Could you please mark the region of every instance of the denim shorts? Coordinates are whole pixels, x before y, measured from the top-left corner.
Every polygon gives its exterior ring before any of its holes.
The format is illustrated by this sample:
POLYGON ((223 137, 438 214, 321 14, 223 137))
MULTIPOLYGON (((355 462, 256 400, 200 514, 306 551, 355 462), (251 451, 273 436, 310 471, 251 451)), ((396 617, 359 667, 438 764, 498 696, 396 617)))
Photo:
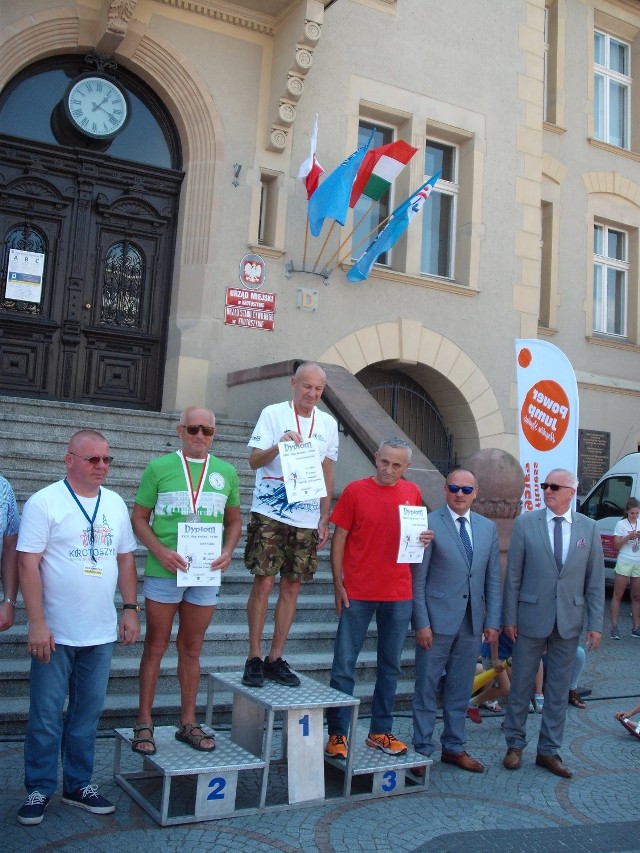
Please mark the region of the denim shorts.
POLYGON ((182 601, 201 606, 210 606, 216 604, 220 586, 202 586, 178 587, 175 579, 145 576, 143 587, 144 597, 156 602, 178 604, 182 601))

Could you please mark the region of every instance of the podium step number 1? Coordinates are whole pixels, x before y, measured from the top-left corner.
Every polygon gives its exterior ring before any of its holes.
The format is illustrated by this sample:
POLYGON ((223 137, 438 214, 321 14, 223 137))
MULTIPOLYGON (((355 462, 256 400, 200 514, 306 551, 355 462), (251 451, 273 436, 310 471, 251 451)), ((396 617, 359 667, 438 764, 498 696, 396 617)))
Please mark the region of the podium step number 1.
POLYGON ((323 741, 324 737, 323 724, 323 708, 308 708, 303 710, 293 709, 286 711, 287 760, 289 803, 296 803, 324 799, 325 795, 323 741))

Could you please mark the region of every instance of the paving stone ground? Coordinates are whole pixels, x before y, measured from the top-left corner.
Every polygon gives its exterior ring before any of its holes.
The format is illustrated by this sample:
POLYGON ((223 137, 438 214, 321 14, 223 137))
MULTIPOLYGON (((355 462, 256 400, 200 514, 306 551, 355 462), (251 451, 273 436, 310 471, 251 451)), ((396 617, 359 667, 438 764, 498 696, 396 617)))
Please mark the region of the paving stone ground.
MULTIPOLYGON (((640 741, 627 734, 613 716, 615 710, 626 710, 640 702, 640 641, 630 637, 629 609, 625 600, 622 641, 605 640, 596 654, 590 654, 580 687, 591 690, 585 711, 569 708, 562 757, 574 772, 573 780, 563 780, 534 765, 536 736, 541 717, 530 714, 528 722, 529 741, 520 771, 506 771, 501 764, 505 749, 499 716, 486 713, 482 725, 467 724, 468 751, 486 764, 486 773, 475 775, 435 761, 427 790, 381 799, 333 799, 320 806, 287 807, 206 822, 160 828, 112 779, 114 738, 102 737, 98 740, 94 782, 117 807, 115 815, 100 817, 64 805, 56 795, 49 805, 43 823, 34 827, 20 826, 15 815, 24 798, 22 783, 22 741, 0 741, 0 849, 17 853, 43 853, 47 851, 125 853, 141 850, 171 853, 185 850, 248 853, 343 853, 406 851, 485 853, 534 853, 546 851, 633 853, 640 851, 640 822, 636 806, 640 780, 640 741)), ((286 797, 283 770, 277 763, 273 775, 273 800, 286 797)), ((396 735, 410 741, 411 723, 408 713, 397 717, 396 735)), ((326 789, 336 792, 340 781, 329 767, 326 789)))

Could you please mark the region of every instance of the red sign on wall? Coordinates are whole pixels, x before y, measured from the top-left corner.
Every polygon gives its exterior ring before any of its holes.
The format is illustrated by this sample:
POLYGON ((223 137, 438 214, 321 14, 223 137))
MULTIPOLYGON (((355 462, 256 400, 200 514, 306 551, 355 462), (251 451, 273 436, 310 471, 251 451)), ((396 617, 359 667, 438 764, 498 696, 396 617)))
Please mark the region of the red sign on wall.
POLYGON ((238 288, 228 287, 226 291, 225 324, 269 330, 274 330, 276 294, 238 288))

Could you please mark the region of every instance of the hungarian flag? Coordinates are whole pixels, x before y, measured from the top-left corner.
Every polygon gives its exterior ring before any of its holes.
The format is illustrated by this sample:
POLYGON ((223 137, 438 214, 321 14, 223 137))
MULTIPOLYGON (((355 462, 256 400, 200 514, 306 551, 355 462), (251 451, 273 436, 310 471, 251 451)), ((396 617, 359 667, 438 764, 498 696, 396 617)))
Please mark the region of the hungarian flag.
POLYGON ((315 113, 313 131, 311 136, 310 151, 310 155, 302 164, 299 170, 298 177, 305 185, 307 193, 308 200, 317 188, 320 176, 325 171, 317 159, 315 154, 317 141, 318 125, 318 114, 315 113))
POLYGON ((361 165, 352 189, 349 205, 352 209, 362 194, 378 202, 403 168, 418 150, 401 140, 399 140, 368 151, 361 165))
POLYGON ((426 182, 411 196, 402 203, 393 213, 386 224, 353 267, 347 272, 346 279, 352 282, 363 281, 367 279, 373 266, 380 254, 389 250, 400 238, 404 233, 412 220, 420 211, 425 202, 429 197, 441 174, 440 170, 426 182))

